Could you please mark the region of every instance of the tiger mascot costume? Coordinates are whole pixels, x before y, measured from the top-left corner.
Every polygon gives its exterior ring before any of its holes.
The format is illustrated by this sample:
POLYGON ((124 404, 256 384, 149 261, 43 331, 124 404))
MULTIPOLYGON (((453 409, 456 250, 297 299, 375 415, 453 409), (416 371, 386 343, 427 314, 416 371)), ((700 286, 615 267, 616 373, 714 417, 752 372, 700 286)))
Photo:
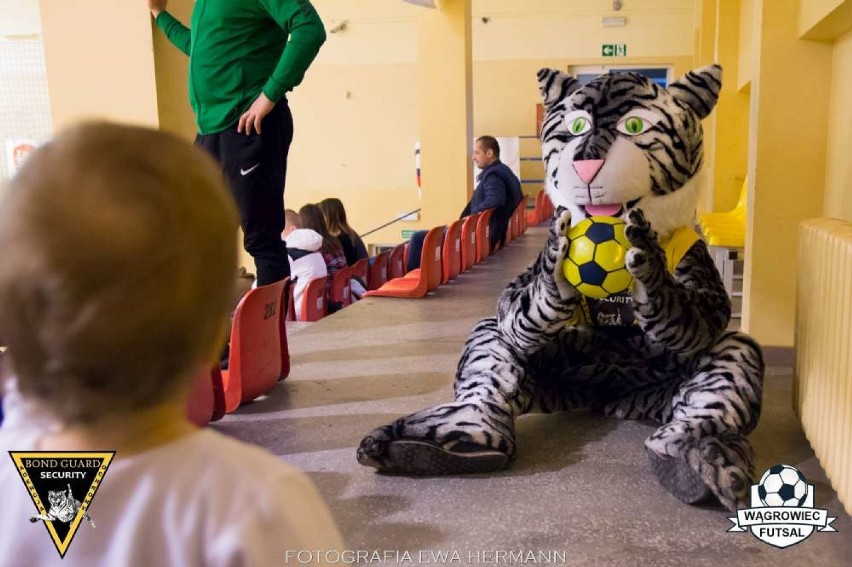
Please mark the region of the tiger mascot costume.
POLYGON ((665 89, 635 73, 604 74, 583 87, 574 77, 546 68, 537 74, 546 112, 541 134, 548 194, 557 207, 547 243, 535 262, 501 292, 497 316, 479 321, 466 343, 456 373, 454 402, 425 409, 371 432, 359 445, 357 461, 384 472, 423 475, 477 473, 500 470, 516 457, 515 419, 535 407, 547 413, 587 407, 616 418, 652 420, 660 424, 644 443, 652 470, 661 484, 684 503, 698 503, 714 496, 730 511, 745 504, 754 469, 753 449, 746 437, 757 425, 761 404, 764 364, 759 346, 746 334, 726 330, 731 314, 730 300, 705 245, 691 228, 699 194, 698 174, 704 160, 701 122, 715 106, 721 85, 721 68, 715 65, 692 71, 665 89), (566 280, 561 268, 568 246, 565 229, 593 214, 623 217, 630 246, 625 263, 635 282, 618 302, 584 298, 566 280), (619 326, 598 325, 595 320, 613 322, 605 311, 620 308, 619 326))

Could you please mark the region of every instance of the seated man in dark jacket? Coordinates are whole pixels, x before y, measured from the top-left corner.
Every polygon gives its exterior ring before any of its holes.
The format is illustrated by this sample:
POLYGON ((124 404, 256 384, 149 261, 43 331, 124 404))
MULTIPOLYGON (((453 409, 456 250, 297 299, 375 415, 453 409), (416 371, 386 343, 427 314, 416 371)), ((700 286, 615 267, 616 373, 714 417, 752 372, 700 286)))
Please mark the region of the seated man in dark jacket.
MULTIPOLYGON (((490 220, 490 246, 493 251, 497 245, 505 245, 509 224, 512 214, 524 198, 520 181, 510 168, 500 161, 500 148, 497 140, 491 136, 481 136, 474 143, 473 160, 482 171, 477 178, 477 185, 469 202, 461 214, 460 218, 493 208, 494 212, 490 220)), ((411 236, 407 272, 419 267, 423 241, 427 231, 418 231, 411 236)))
POLYGON ((500 146, 493 136, 482 136, 474 143, 473 160, 482 171, 477 179, 478 183, 470 201, 460 216, 462 217, 481 212, 491 208, 495 209, 490 222, 490 242, 492 251, 499 244, 504 246, 512 214, 523 199, 523 195, 520 181, 510 168, 500 161, 500 146))

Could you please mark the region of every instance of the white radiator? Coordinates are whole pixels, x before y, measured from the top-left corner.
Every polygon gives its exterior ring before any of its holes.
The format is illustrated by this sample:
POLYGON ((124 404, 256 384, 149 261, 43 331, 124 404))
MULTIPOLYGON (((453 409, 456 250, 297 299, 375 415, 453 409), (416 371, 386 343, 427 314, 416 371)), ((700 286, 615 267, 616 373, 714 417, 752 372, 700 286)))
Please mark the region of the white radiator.
POLYGON ((807 437, 847 512, 852 514, 852 223, 835 219, 815 219, 803 223, 800 228, 795 349, 794 409, 799 417, 807 437))

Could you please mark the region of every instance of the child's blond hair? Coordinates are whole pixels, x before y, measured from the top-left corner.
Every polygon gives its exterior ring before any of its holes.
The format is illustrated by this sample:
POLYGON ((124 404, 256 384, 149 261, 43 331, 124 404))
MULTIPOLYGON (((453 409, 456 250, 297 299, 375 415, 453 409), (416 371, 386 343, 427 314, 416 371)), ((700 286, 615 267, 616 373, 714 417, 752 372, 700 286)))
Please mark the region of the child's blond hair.
POLYGON ((148 129, 91 122, 74 127, 33 153, 1 196, 0 213, 0 342, 8 345, 19 388, 23 395, 38 399, 64 423, 90 422, 102 417, 146 409, 166 401, 187 388, 201 362, 214 359, 232 297, 236 264, 236 214, 219 169, 209 155, 174 136, 148 129))

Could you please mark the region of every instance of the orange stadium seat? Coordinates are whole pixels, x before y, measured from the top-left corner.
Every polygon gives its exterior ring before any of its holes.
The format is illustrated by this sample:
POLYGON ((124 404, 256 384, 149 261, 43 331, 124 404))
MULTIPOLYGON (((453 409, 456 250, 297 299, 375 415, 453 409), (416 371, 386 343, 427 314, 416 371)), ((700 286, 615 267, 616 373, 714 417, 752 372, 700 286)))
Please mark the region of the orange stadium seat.
POLYGON ((462 246, 461 255, 461 272, 471 269, 476 262, 476 227, 479 215, 478 213, 464 218, 461 233, 461 242, 462 246))
POLYGON ((341 305, 341 308, 351 305, 351 278, 352 272, 350 268, 344 268, 335 273, 333 277, 332 284, 331 297, 330 301, 341 305))
POLYGON ((235 312, 231 333, 230 342, 229 368, 222 371, 225 396, 225 408, 228 413, 235 411, 241 403, 248 402, 269 391, 281 377, 280 308, 285 281, 284 280, 250 290, 239 303, 235 312))
POLYGON ((450 224, 444 236, 442 252, 442 270, 441 285, 457 277, 461 270, 461 230, 464 221, 460 219, 450 224))
POLYGON ((390 253, 388 252, 382 252, 374 257, 373 261, 369 269, 368 284, 368 290, 375 290, 382 286, 388 279, 388 260, 390 253))
POLYGON ((489 209, 482 212, 477 220, 476 231, 476 263, 481 262, 490 255, 491 251, 490 242, 490 220, 495 209, 489 209))
POLYGON ((442 264, 441 251, 444 227, 440 226, 429 230, 424 239, 422 251, 420 268, 411 271, 403 277, 390 280, 379 289, 367 292, 366 296, 376 296, 406 298, 419 298, 434 290, 440 285, 442 264))
POLYGON ((391 250, 388 260, 387 280, 392 280, 404 276, 406 269, 406 243, 400 243, 391 250))
POLYGON ((326 277, 320 277, 311 280, 306 287, 302 296, 302 305, 299 313, 298 320, 302 322, 314 322, 326 316, 327 311, 325 297, 326 277))

